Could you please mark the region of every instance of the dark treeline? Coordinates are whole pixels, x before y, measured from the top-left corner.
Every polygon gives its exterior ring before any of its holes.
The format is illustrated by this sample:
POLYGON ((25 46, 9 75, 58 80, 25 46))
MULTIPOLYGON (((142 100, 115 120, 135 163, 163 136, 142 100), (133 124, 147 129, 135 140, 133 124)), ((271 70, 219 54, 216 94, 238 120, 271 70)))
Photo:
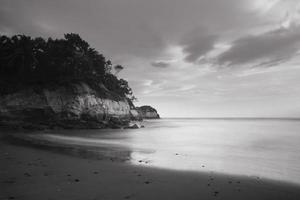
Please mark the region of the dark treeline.
MULTIPOLYGON (((49 38, 46 40, 42 38, 33 38, 23 35, 17 35, 10 37, 4 36, 0 36, 0 94, 4 94, 11 93, 29 86, 39 85, 44 86, 59 84, 65 84, 77 82, 85 82, 95 89, 102 90, 104 85, 109 91, 114 93, 119 96, 134 99, 131 88, 128 86, 128 82, 122 79, 118 79, 112 72, 112 64, 110 60, 106 60, 104 56, 89 46, 90 45, 77 34, 65 34, 63 39, 55 39, 49 38)), ((124 68, 119 65, 113 67, 118 71, 124 68)))

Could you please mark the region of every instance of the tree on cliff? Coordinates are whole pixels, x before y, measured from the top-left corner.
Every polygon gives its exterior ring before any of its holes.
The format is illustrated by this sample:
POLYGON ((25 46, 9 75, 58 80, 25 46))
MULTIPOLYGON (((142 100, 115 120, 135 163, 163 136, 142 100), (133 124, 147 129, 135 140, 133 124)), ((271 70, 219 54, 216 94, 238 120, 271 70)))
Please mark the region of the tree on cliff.
POLYGON ((117 74, 124 69, 124 67, 120 65, 116 65, 115 67, 114 65, 115 74, 117 74))
MULTIPOLYGON (((38 85, 48 85, 70 83, 82 81, 87 83, 92 87, 97 90, 101 89, 100 85, 104 85, 107 89, 121 97, 125 97, 131 99, 135 99, 129 86, 127 81, 118 78, 112 74, 112 64, 110 60, 106 60, 105 57, 93 48, 77 34, 71 33, 65 34, 63 39, 55 39, 49 38, 46 40, 42 38, 33 38, 23 35, 17 35, 10 37, 4 36, 0 36, 0 94, 7 94, 24 88, 29 86, 38 85)), ((120 70, 120 64, 116 67, 120 70)))

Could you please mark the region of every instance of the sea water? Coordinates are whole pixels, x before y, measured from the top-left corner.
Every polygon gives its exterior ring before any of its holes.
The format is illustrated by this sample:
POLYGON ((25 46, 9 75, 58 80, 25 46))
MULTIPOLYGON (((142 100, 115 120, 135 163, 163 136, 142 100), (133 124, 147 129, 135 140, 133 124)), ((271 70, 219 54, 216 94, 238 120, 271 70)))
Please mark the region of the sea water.
POLYGON ((134 165, 143 165, 149 167, 155 167, 167 169, 194 171, 211 171, 220 173, 251 176, 291 182, 300 184, 300 120, 292 119, 162 119, 158 120, 148 120, 144 122, 145 128, 137 129, 107 130, 91 130, 51 131, 43 136, 44 139, 49 139, 71 144, 81 144, 87 146, 95 146, 129 150, 130 154, 130 158, 129 162, 134 165))

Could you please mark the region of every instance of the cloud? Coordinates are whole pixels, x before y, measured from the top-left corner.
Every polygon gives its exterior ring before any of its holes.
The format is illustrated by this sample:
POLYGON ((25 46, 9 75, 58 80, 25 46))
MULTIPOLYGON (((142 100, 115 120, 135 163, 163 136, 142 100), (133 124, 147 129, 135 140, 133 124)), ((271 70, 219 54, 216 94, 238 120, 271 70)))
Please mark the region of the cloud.
POLYGON ((275 5, 276 7, 276 4, 279 4, 281 0, 254 0, 253 3, 254 10, 255 9, 260 10, 262 13, 266 13, 271 10, 275 5))
POLYGON ((153 67, 162 68, 166 68, 170 66, 170 63, 166 61, 154 61, 156 62, 152 62, 151 64, 153 67))
MULTIPOLYGON (((128 0, 124 1, 116 0, 87 0, 83 2, 82 0, 27 0, 26 2, 22 0, 1 0, 1 12, 5 9, 4 17, 0 17, 0 31, 5 32, 9 29, 12 34, 19 33, 23 33, 35 36, 45 36, 60 37, 67 32, 75 32, 79 34, 96 48, 107 56, 117 59, 120 57, 139 57, 155 59, 159 59, 168 44, 176 45, 182 36, 191 31, 196 27, 205 27, 211 30, 220 31, 234 27, 243 27, 256 22, 253 15, 247 15, 247 9, 245 5, 248 0, 229 0, 225 1, 213 0, 190 0, 186 2, 179 0, 128 0)), ((203 52, 200 46, 210 46, 211 43, 201 42, 195 37, 194 40, 185 44, 187 53, 190 54, 186 59, 193 61, 203 52), (196 40, 197 45, 190 44, 196 40)))
POLYGON ((224 52, 219 55, 217 59, 218 60, 218 64, 222 65, 226 64, 233 65, 250 64, 255 65, 259 63, 266 64, 279 63, 282 61, 288 60, 296 54, 300 47, 300 27, 293 27, 295 28, 287 29, 281 28, 257 35, 246 36, 236 40, 233 42, 231 48, 224 52))
POLYGON ((200 58, 204 56, 210 51, 214 48, 214 45, 218 38, 218 36, 204 29, 199 29, 197 30, 192 32, 186 35, 185 36, 181 43, 183 51, 186 55, 185 57, 185 61, 192 63, 196 63, 200 58))
POLYGON ((29 19, 24 16, 20 15, 19 17, 11 17, 12 12, 11 8, 4 7, 0 7, 0 34, 8 35, 21 34, 27 34, 31 36, 47 36, 47 37, 53 34, 50 30, 46 28, 46 24, 44 23, 37 23, 39 22, 33 20, 29 23, 28 24, 28 20, 29 19))

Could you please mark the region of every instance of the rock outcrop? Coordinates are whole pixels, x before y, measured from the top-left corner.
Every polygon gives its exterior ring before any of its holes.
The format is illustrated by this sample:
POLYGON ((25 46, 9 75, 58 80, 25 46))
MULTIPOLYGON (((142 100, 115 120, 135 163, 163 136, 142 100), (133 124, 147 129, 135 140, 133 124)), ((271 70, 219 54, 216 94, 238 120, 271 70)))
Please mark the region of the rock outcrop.
POLYGON ((160 117, 158 113, 157 114, 157 110, 150 106, 140 106, 142 107, 138 107, 136 108, 138 112, 143 119, 159 119, 160 117))
POLYGON ((116 100, 111 98, 103 97, 84 83, 78 83, 67 86, 61 86, 54 89, 43 89, 37 92, 33 89, 28 89, 0 97, 0 124, 14 124, 20 126, 46 127, 81 128, 117 128, 131 126, 135 128, 140 126, 131 122, 140 119, 138 111, 130 105, 127 99, 123 98, 116 100))

